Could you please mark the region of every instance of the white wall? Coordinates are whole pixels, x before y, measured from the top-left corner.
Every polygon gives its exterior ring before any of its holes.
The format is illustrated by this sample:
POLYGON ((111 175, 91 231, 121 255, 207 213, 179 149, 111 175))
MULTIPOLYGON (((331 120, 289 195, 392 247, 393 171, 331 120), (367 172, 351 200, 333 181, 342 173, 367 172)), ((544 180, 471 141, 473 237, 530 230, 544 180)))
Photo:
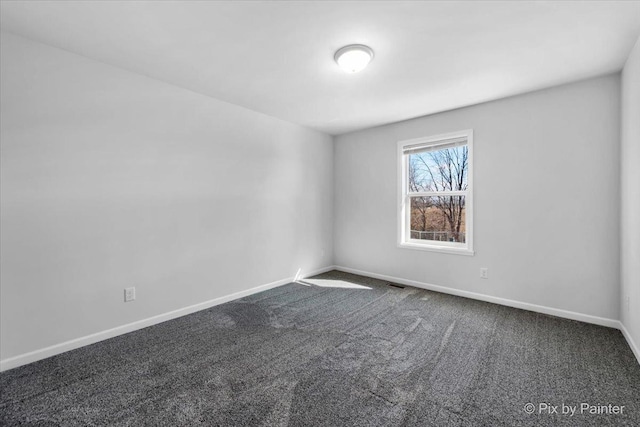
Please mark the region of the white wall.
POLYGON ((515 97, 339 136, 334 149, 335 189, 334 252, 337 265, 359 270, 609 319, 619 320, 619 287, 620 275, 619 250, 620 75, 611 75, 515 97), (476 253, 473 257, 397 248, 397 141, 461 130, 474 129, 474 248, 476 253), (489 267, 489 280, 479 278, 480 267, 489 267))
MULTIPOLYGON (((622 112, 621 183, 621 259, 622 267, 621 282, 622 286, 621 295, 621 321, 631 336, 636 346, 636 352, 640 351, 640 38, 632 51, 622 72, 622 112)), ((640 352, 636 356, 640 359, 640 352)))
POLYGON ((1 289, 1 358, 5 360, 21 354, 295 275, 300 267, 306 272, 332 264, 333 145, 331 137, 70 53, 3 33, 1 48, 1 289), (136 286, 137 301, 124 304, 123 287, 136 286))

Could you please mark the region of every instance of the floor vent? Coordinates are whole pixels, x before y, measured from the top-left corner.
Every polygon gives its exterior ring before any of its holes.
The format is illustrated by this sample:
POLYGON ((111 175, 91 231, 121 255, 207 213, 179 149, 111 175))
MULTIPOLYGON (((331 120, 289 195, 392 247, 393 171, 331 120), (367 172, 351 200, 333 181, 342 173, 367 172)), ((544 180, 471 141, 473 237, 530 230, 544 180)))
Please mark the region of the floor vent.
POLYGON ((387 282, 387 286, 388 286, 401 289, 405 289, 405 286, 404 286, 390 282, 387 282))

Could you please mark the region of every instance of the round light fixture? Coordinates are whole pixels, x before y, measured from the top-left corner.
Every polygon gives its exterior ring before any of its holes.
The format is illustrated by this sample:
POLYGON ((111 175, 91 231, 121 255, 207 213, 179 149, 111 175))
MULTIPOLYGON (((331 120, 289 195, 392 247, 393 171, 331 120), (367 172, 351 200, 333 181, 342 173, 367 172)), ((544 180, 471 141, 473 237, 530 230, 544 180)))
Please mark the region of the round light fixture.
POLYGON ((364 69, 374 57, 373 51, 370 47, 363 45, 355 44, 342 47, 335 54, 334 58, 337 64, 347 73, 356 73, 364 69))

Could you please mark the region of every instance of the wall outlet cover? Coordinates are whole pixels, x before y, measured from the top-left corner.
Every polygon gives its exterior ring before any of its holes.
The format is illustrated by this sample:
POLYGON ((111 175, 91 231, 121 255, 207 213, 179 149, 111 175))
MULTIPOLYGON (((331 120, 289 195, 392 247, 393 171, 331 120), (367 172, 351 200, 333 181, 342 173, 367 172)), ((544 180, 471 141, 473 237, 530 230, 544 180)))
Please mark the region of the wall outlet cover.
POLYGON ((125 288, 125 299, 124 297, 125 302, 127 302, 134 301, 136 297, 135 288, 136 287, 132 287, 128 288, 125 288))

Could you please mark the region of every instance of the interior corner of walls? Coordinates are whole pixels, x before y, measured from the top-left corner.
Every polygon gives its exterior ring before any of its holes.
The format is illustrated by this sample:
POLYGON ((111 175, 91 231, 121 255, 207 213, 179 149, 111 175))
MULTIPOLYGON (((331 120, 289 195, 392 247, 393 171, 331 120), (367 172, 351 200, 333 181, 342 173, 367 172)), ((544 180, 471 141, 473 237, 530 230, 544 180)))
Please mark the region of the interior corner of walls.
POLYGON ((312 277, 318 275, 331 271, 335 269, 334 265, 330 264, 320 268, 304 272, 303 272, 299 278, 303 279, 306 278, 312 277))
POLYGON ((621 208, 620 233, 621 285, 620 301, 621 321, 624 327, 623 331, 640 362, 640 287, 636 286, 640 281, 640 265, 636 261, 640 255, 640 249, 636 236, 640 236, 640 206, 639 177, 637 165, 640 160, 640 123, 637 119, 640 115, 640 38, 639 36, 630 52, 622 70, 621 95, 621 119, 620 188, 620 204, 621 208))
POLYGON ((628 330, 623 322, 620 322, 620 329, 623 335, 631 349, 638 363, 640 364, 640 343, 636 342, 631 334, 628 330))

